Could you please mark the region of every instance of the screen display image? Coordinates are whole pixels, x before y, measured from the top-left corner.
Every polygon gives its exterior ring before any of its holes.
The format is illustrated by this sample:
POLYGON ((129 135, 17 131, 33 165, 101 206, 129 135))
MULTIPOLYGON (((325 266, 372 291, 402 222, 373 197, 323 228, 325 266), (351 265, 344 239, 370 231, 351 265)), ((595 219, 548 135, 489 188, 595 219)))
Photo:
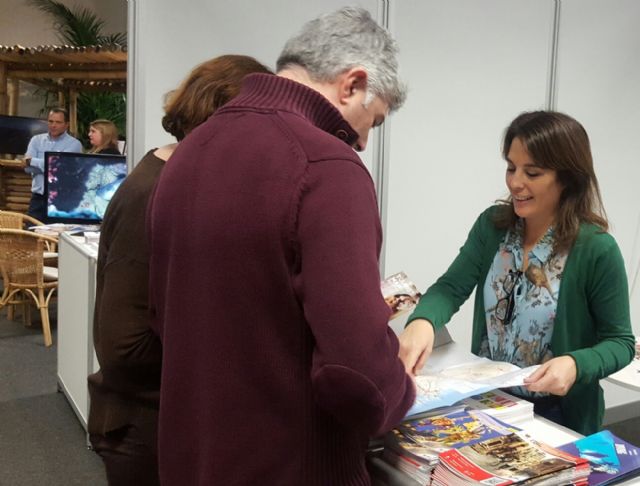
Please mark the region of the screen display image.
POLYGON ((100 223, 110 200, 127 175, 126 156, 71 153, 59 152, 45 152, 45 194, 47 198, 47 215, 50 223, 80 223, 93 224, 100 223))
POLYGON ((16 116, 0 115, 0 154, 13 154, 17 155, 25 153, 29 142, 34 135, 48 132, 48 127, 47 120, 25 117, 16 116))

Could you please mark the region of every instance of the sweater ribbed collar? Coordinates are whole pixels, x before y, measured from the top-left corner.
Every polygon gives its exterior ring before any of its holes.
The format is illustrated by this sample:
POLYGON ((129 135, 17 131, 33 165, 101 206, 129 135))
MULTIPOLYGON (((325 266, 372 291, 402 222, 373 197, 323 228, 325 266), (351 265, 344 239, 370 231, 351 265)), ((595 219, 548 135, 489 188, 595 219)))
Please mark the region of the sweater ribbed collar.
POLYGON ((251 74, 244 78, 241 90, 238 96, 225 105, 223 109, 228 108, 245 106, 253 108, 272 109, 290 112, 301 116, 320 129, 342 140, 352 147, 357 140, 358 134, 342 116, 335 106, 319 92, 305 85, 281 76, 259 73, 261 74, 251 74))

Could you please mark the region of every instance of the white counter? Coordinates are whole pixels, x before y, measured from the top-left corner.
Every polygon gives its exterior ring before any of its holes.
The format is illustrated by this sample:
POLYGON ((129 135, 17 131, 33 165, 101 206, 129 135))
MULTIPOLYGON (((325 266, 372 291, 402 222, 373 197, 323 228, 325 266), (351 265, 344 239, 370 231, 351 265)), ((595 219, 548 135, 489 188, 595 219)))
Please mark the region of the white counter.
POLYGON ((62 233, 59 242, 59 283, 58 296, 57 375, 59 388, 65 395, 85 430, 87 426, 89 403, 87 376, 98 370, 98 363, 94 352, 92 331, 95 294, 97 248, 96 244, 86 244, 83 237, 76 237, 62 233))
POLYGON ((636 354, 633 361, 628 366, 617 372, 611 375, 607 378, 610 382, 615 383, 621 386, 640 393, 640 337, 636 337, 636 354))

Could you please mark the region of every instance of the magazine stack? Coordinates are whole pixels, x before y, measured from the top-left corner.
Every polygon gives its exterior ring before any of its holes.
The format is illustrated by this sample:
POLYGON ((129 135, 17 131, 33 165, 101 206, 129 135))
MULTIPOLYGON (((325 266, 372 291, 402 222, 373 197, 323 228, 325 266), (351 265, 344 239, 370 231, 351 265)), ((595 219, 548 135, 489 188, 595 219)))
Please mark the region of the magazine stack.
POLYGON ((533 484, 537 486, 588 485, 588 477, 590 473, 590 466, 587 460, 536 441, 523 432, 512 432, 512 433, 491 438, 455 449, 444 451, 439 456, 439 462, 432 475, 432 485, 437 486, 480 485, 503 486, 515 484, 533 484))
POLYGON ((431 480, 431 474, 438 463, 440 453, 447 450, 510 434, 515 429, 481 412, 466 410, 462 407, 450 407, 437 413, 403 423, 385 436, 383 459, 390 464, 406 474, 422 485, 429 485, 431 480))
POLYGON ((592 466, 592 472, 589 478, 588 486, 603 486, 619 482, 640 475, 640 448, 633 445, 621 439, 607 430, 604 430, 559 447, 562 450, 589 460, 592 466))
POLYGON ((509 424, 518 425, 533 419, 534 415, 533 406, 532 402, 514 396, 497 389, 463 399, 461 403, 468 408, 483 412, 509 424))
POLYGON ((404 435, 399 430, 395 429, 385 435, 384 444, 383 460, 401 471, 421 485, 429 485, 431 480, 431 474, 437 463, 439 457, 433 451, 415 442, 404 435))

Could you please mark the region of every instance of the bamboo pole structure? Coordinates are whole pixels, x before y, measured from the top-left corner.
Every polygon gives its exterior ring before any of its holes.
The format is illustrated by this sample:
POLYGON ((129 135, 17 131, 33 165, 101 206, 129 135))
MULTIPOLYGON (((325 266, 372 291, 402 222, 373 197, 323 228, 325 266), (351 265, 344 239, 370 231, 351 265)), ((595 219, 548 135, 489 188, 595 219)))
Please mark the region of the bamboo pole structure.
POLYGON ((17 116, 18 114, 19 103, 20 89, 19 80, 15 79, 9 79, 9 87, 8 94, 9 98, 8 107, 8 114, 12 116, 17 116))
POLYGON ((44 78, 58 78, 71 79, 94 80, 119 79, 126 79, 126 71, 64 71, 60 70, 56 71, 38 70, 11 70, 10 74, 12 78, 17 79, 44 78))
POLYGON ((76 136, 78 136, 77 110, 78 92, 74 89, 69 90, 69 113, 70 127, 69 125, 70 132, 76 136))
POLYGON ((4 62, 0 62, 0 114, 7 114, 7 86, 8 82, 6 65, 4 62))

